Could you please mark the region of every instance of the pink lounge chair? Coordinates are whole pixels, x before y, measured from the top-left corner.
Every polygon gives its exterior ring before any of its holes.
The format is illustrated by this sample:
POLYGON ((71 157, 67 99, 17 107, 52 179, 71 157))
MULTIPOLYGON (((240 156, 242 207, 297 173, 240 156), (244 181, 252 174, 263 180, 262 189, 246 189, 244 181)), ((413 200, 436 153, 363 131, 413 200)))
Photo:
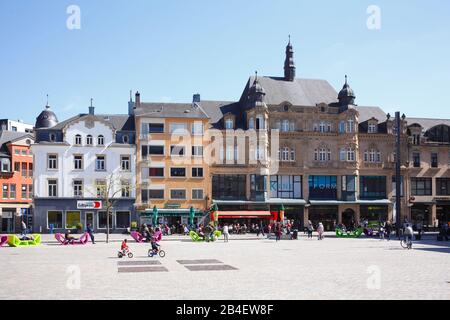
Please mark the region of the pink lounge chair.
POLYGON ((7 243, 8 239, 9 238, 5 235, 1 235, 0 238, 0 247, 1 247, 7 243))
POLYGON ((131 237, 137 242, 139 243, 143 243, 145 239, 144 238, 140 233, 136 231, 132 231, 131 233, 131 237))
POLYGON ((59 233, 55 234, 55 239, 62 245, 70 245, 68 244, 75 245, 85 245, 90 239, 90 237, 88 233, 84 233, 80 238, 71 242, 67 242, 65 239, 65 236, 62 234, 59 233))

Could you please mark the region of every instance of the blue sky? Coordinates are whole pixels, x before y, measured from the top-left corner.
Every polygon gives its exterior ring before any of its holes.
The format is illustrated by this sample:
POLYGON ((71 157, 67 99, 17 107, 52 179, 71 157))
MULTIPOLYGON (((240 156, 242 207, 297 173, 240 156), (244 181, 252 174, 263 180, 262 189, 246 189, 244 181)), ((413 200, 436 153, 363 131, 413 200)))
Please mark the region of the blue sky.
POLYGON ((141 91, 143 101, 190 102, 193 93, 200 92, 204 100, 238 100, 248 78, 256 70, 263 75, 281 75, 283 71, 284 53, 288 34, 292 35, 298 77, 326 79, 338 90, 342 87, 345 73, 349 75, 350 84, 355 91, 358 105, 380 106, 387 112, 401 111, 410 116, 450 118, 450 0, 345 0, 341 1, 259 0, 70 0, 0 0, 0 118, 22 119, 33 123, 46 102, 46 94, 50 94, 50 103, 60 120, 81 112, 86 112, 92 96, 98 113, 126 113, 130 89, 141 91), (67 6, 77 4, 81 10, 81 30, 70 30, 66 28, 67 6), (366 11, 369 5, 378 5, 381 10, 381 30, 369 30, 365 24, 369 16, 366 11))

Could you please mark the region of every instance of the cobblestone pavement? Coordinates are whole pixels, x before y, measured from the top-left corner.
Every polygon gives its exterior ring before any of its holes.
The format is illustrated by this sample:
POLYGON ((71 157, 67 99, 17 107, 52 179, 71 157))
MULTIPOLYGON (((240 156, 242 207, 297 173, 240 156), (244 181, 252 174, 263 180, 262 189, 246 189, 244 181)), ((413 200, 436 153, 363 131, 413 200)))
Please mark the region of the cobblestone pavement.
MULTIPOLYGON (((25 248, 0 248, 0 299, 247 299, 450 299, 450 243, 440 243, 429 240, 414 244, 414 249, 410 251, 401 248, 399 241, 395 240, 388 242, 375 239, 339 239, 330 237, 322 241, 308 240, 302 236, 299 240, 277 242, 252 236, 236 236, 228 244, 221 241, 213 243, 194 243, 183 237, 167 237, 161 244, 166 253, 166 258, 146 256, 150 245, 128 242, 135 258, 117 259, 118 242, 108 244, 101 242, 84 246, 59 246, 47 235, 42 246, 25 248)), ((117 241, 125 236, 114 235, 113 240, 117 241)))

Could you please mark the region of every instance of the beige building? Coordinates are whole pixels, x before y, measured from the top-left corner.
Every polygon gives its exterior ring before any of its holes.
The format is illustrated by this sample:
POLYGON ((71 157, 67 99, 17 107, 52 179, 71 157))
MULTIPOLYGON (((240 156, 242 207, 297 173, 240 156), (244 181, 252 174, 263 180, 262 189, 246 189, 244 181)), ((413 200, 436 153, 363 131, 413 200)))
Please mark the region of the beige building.
POLYGON ((137 163, 137 193, 136 206, 141 218, 141 223, 150 223, 154 206, 158 209, 159 222, 173 224, 178 222, 187 224, 190 212, 193 208, 197 217, 201 217, 210 204, 210 196, 209 169, 204 160, 204 150, 208 142, 204 137, 204 133, 208 129, 209 117, 195 100, 199 98, 198 94, 194 96, 194 101, 188 104, 140 103, 140 93, 137 92, 134 111, 136 127, 137 163))

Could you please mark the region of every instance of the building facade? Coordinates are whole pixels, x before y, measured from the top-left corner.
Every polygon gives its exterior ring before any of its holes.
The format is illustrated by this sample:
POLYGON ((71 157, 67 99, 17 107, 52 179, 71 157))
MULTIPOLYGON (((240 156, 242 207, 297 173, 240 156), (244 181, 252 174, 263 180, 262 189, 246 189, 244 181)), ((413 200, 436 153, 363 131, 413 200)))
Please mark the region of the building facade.
POLYGON ((10 131, 17 132, 32 133, 33 129, 33 125, 24 123, 24 122, 20 120, 14 121, 16 120, 4 119, 0 119, 0 131, 10 131))
POLYGON ((140 224, 154 224, 153 218, 154 210, 158 211, 158 223, 166 223, 172 225, 188 224, 191 211, 197 220, 209 207, 211 197, 209 167, 204 156, 205 149, 209 142, 206 133, 209 126, 209 118, 200 105, 200 95, 195 95, 192 103, 188 104, 154 103, 140 103, 140 93, 136 93, 135 112, 137 144, 137 201, 136 206, 140 214, 140 224))
POLYGON ((19 232, 21 229, 21 220, 25 221, 27 225, 32 225, 33 221, 32 199, 33 197, 33 158, 30 151, 30 147, 33 142, 33 136, 29 134, 12 131, 0 131, 0 184, 2 191, 0 202, 0 233, 8 233, 19 232))
POLYGON ((34 200, 35 218, 34 229, 39 232, 62 231, 68 229, 85 228, 88 223, 97 231, 106 231, 108 220, 110 230, 120 232, 137 224, 134 207, 135 199, 135 136, 133 115, 96 114, 92 103, 87 114, 80 114, 60 123, 49 106, 37 117, 35 129, 36 140, 32 147, 35 162, 34 173, 35 196, 34 200), (108 219, 107 214, 108 202, 111 206, 108 219))

